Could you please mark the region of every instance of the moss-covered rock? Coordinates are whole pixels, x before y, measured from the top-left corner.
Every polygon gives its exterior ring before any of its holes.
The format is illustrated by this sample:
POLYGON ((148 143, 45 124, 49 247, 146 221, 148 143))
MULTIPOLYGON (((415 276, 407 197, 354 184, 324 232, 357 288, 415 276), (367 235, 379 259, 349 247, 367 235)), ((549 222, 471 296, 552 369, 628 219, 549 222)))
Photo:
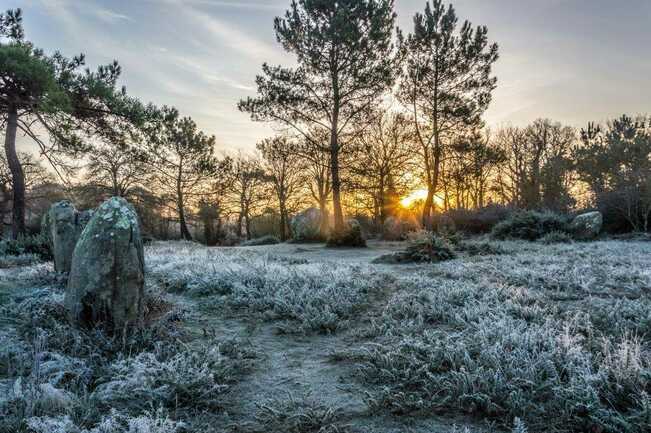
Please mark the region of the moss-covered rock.
POLYGON ((603 224, 603 215, 598 211, 578 215, 571 223, 570 228, 572 234, 576 239, 583 240, 590 240, 595 238, 600 234, 603 224))
POLYGON ((292 238, 295 242, 306 242, 323 241, 323 236, 321 231, 322 213, 318 208, 310 208, 299 213, 291 219, 290 226, 292 238))
POLYGON ((74 251, 65 300, 66 307, 72 319, 77 322, 91 325, 102 324, 111 329, 121 329, 139 323, 141 317, 144 281, 144 261, 143 244, 137 215, 133 207, 123 198, 114 197, 104 202, 93 215, 78 241, 74 251))

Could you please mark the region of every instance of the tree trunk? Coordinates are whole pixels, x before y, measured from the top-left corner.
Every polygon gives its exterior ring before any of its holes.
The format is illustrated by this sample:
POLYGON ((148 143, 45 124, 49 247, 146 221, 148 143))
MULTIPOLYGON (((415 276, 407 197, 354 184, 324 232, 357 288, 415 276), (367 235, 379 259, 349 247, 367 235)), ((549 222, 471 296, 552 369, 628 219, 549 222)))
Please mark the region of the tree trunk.
POLYGON ((341 200, 341 185, 339 169, 339 149, 337 133, 337 127, 333 126, 331 133, 331 142, 330 146, 331 154, 331 166, 332 186, 333 202, 334 224, 334 231, 341 234, 344 230, 344 221, 341 200))
POLYGON ((184 240, 193 241, 192 236, 188 228, 185 215, 182 190, 181 192, 180 187, 177 191, 177 203, 179 218, 180 230, 181 236, 184 240))
POLYGON ((280 237, 281 242, 283 242, 287 241, 287 211, 284 206, 285 205, 281 204, 280 209, 280 223, 279 227, 280 237))
POLYGON ((327 206, 327 198, 325 195, 320 198, 319 202, 319 206, 321 213, 321 219, 320 230, 321 234, 324 238, 327 236, 329 228, 329 218, 327 206))
POLYGON ((178 204, 179 219, 180 229, 181 235, 184 240, 193 241, 192 236, 188 228, 186 220, 185 215, 184 207, 182 203, 178 204))
POLYGON ((6 156, 10 171, 12 175, 12 187, 13 195, 12 200, 13 204, 12 221, 12 238, 15 239, 26 233, 25 218, 25 209, 26 205, 25 192, 25 184, 24 173, 16 151, 16 140, 18 116, 16 107, 11 105, 8 110, 8 115, 6 128, 5 149, 6 156))
POLYGON ((247 211, 245 214, 245 220, 246 238, 247 240, 251 240, 252 239, 251 226, 251 222, 249 214, 247 209, 247 211))
POLYGON ((243 237, 243 223, 244 215, 244 211, 241 207, 241 209, 238 215, 237 228, 237 234, 239 238, 243 237))

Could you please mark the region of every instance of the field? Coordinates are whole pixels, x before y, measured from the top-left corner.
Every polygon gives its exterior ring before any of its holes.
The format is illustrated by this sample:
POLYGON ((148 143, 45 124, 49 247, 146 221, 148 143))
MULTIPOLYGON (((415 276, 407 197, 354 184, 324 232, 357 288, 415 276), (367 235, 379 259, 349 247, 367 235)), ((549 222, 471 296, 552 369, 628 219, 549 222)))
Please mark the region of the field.
POLYGON ((435 264, 372 265, 375 257, 403 248, 400 243, 372 243, 366 250, 329 250, 320 245, 284 244, 260 247, 208 248, 193 243, 154 243, 146 248, 148 298, 145 329, 117 340, 94 330, 73 329, 64 318, 62 280, 51 271, 51 266, 28 259, 0 262, 0 432, 50 433, 299 432, 570 432, 644 432, 651 427, 651 242, 619 241, 548 244, 475 239, 468 242, 456 259, 435 264))

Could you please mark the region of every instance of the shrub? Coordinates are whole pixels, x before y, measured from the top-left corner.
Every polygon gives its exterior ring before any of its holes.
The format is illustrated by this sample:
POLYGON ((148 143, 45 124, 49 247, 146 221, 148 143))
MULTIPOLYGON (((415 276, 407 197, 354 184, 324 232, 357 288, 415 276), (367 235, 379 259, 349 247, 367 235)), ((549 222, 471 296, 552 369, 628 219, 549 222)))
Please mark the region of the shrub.
POLYGON ((456 255, 446 240, 430 232, 424 231, 411 233, 409 244, 405 251, 381 256, 372 262, 378 264, 383 263, 428 263, 439 262, 454 259, 456 255))
MULTIPOLYGON (((494 226, 506 219, 513 213, 513 209, 505 206, 497 205, 490 205, 483 208, 475 210, 471 210, 461 209, 448 211, 445 215, 453 221, 456 230, 466 233, 473 234, 479 234, 490 233, 494 226)), ((434 224, 438 223, 435 219, 434 224)))
POLYGON ((290 395, 288 399, 275 399, 261 404, 255 418, 257 424, 249 431, 263 433, 342 433, 350 431, 349 427, 342 422, 343 411, 339 408, 333 408, 307 397, 297 400, 290 395))
POLYGON ((45 234, 42 233, 37 235, 31 235, 21 236, 15 240, 8 239, 0 241, 0 256, 6 255, 9 256, 32 255, 39 257, 42 261, 51 261, 53 258, 48 238, 45 234))
POLYGON ((569 232, 569 220, 567 217, 550 212, 526 211, 522 211, 514 214, 494 227, 492 231, 492 236, 497 239, 521 239, 531 241, 535 241, 552 232, 569 232))
POLYGON ((279 244, 280 242, 279 238, 273 235, 268 235, 262 237, 249 240, 241 243, 240 246, 248 247, 253 246, 259 246, 279 244))
POLYGON ((355 220, 349 220, 346 225, 346 228, 341 232, 337 232, 336 230, 332 230, 327 240, 327 246, 332 248, 349 247, 366 247, 366 242, 363 236, 361 225, 355 220))

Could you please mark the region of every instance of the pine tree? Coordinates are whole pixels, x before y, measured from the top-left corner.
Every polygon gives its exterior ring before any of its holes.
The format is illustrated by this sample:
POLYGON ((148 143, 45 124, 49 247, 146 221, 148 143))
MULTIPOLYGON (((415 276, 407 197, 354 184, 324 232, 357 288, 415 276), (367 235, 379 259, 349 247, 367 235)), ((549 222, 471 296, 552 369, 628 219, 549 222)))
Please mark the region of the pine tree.
POLYGON ((182 238, 186 240, 193 240, 188 227, 188 220, 187 209, 189 201, 201 199, 205 193, 205 187, 207 182, 220 171, 220 163, 214 154, 215 137, 206 135, 197 129, 196 123, 189 117, 181 118, 178 111, 173 108, 164 107, 160 112, 158 118, 147 126, 151 138, 147 161, 156 176, 158 184, 167 195, 172 203, 177 214, 182 238))
POLYGON ((21 10, 17 8, 0 15, 0 110, 5 128, 5 153, 12 176, 13 206, 12 217, 12 237, 25 233, 25 183, 24 172, 16 151, 16 136, 19 131, 37 143, 41 153, 51 164, 55 170, 68 168, 61 158, 61 154, 75 154, 89 149, 84 138, 112 127, 108 117, 116 115, 126 117, 132 115, 129 110, 140 107, 127 97, 123 89, 116 89, 116 83, 121 71, 117 62, 99 67, 95 73, 83 68, 85 60, 83 54, 69 59, 58 53, 49 56, 24 39, 21 10), (40 138, 41 131, 46 131, 48 140, 40 138))
POLYGON ((285 50, 295 55, 298 65, 294 69, 263 64, 263 74, 257 77, 258 97, 240 101, 239 110, 250 113, 254 121, 275 121, 295 129, 306 138, 312 137, 308 129, 316 127, 327 131, 329 138, 330 166, 332 185, 335 232, 343 232, 344 226, 341 196, 340 154, 344 144, 340 137, 365 110, 369 109, 393 83, 394 60, 392 38, 395 19, 393 0, 294 0, 284 18, 277 17, 274 24, 277 38, 285 50))
POLYGON ((434 204, 433 199, 439 187, 442 162, 445 158, 446 147, 453 142, 455 134, 462 133, 469 128, 475 128, 480 125, 482 116, 489 104, 497 81, 492 75, 492 66, 498 58, 498 45, 488 43, 486 26, 480 26, 473 30, 472 24, 466 20, 458 29, 458 18, 452 5, 446 7, 441 0, 428 1, 424 12, 415 14, 413 33, 406 38, 400 38, 400 50, 405 62, 398 97, 411 113, 420 150, 428 193, 423 209, 423 225, 429 225, 434 204))

